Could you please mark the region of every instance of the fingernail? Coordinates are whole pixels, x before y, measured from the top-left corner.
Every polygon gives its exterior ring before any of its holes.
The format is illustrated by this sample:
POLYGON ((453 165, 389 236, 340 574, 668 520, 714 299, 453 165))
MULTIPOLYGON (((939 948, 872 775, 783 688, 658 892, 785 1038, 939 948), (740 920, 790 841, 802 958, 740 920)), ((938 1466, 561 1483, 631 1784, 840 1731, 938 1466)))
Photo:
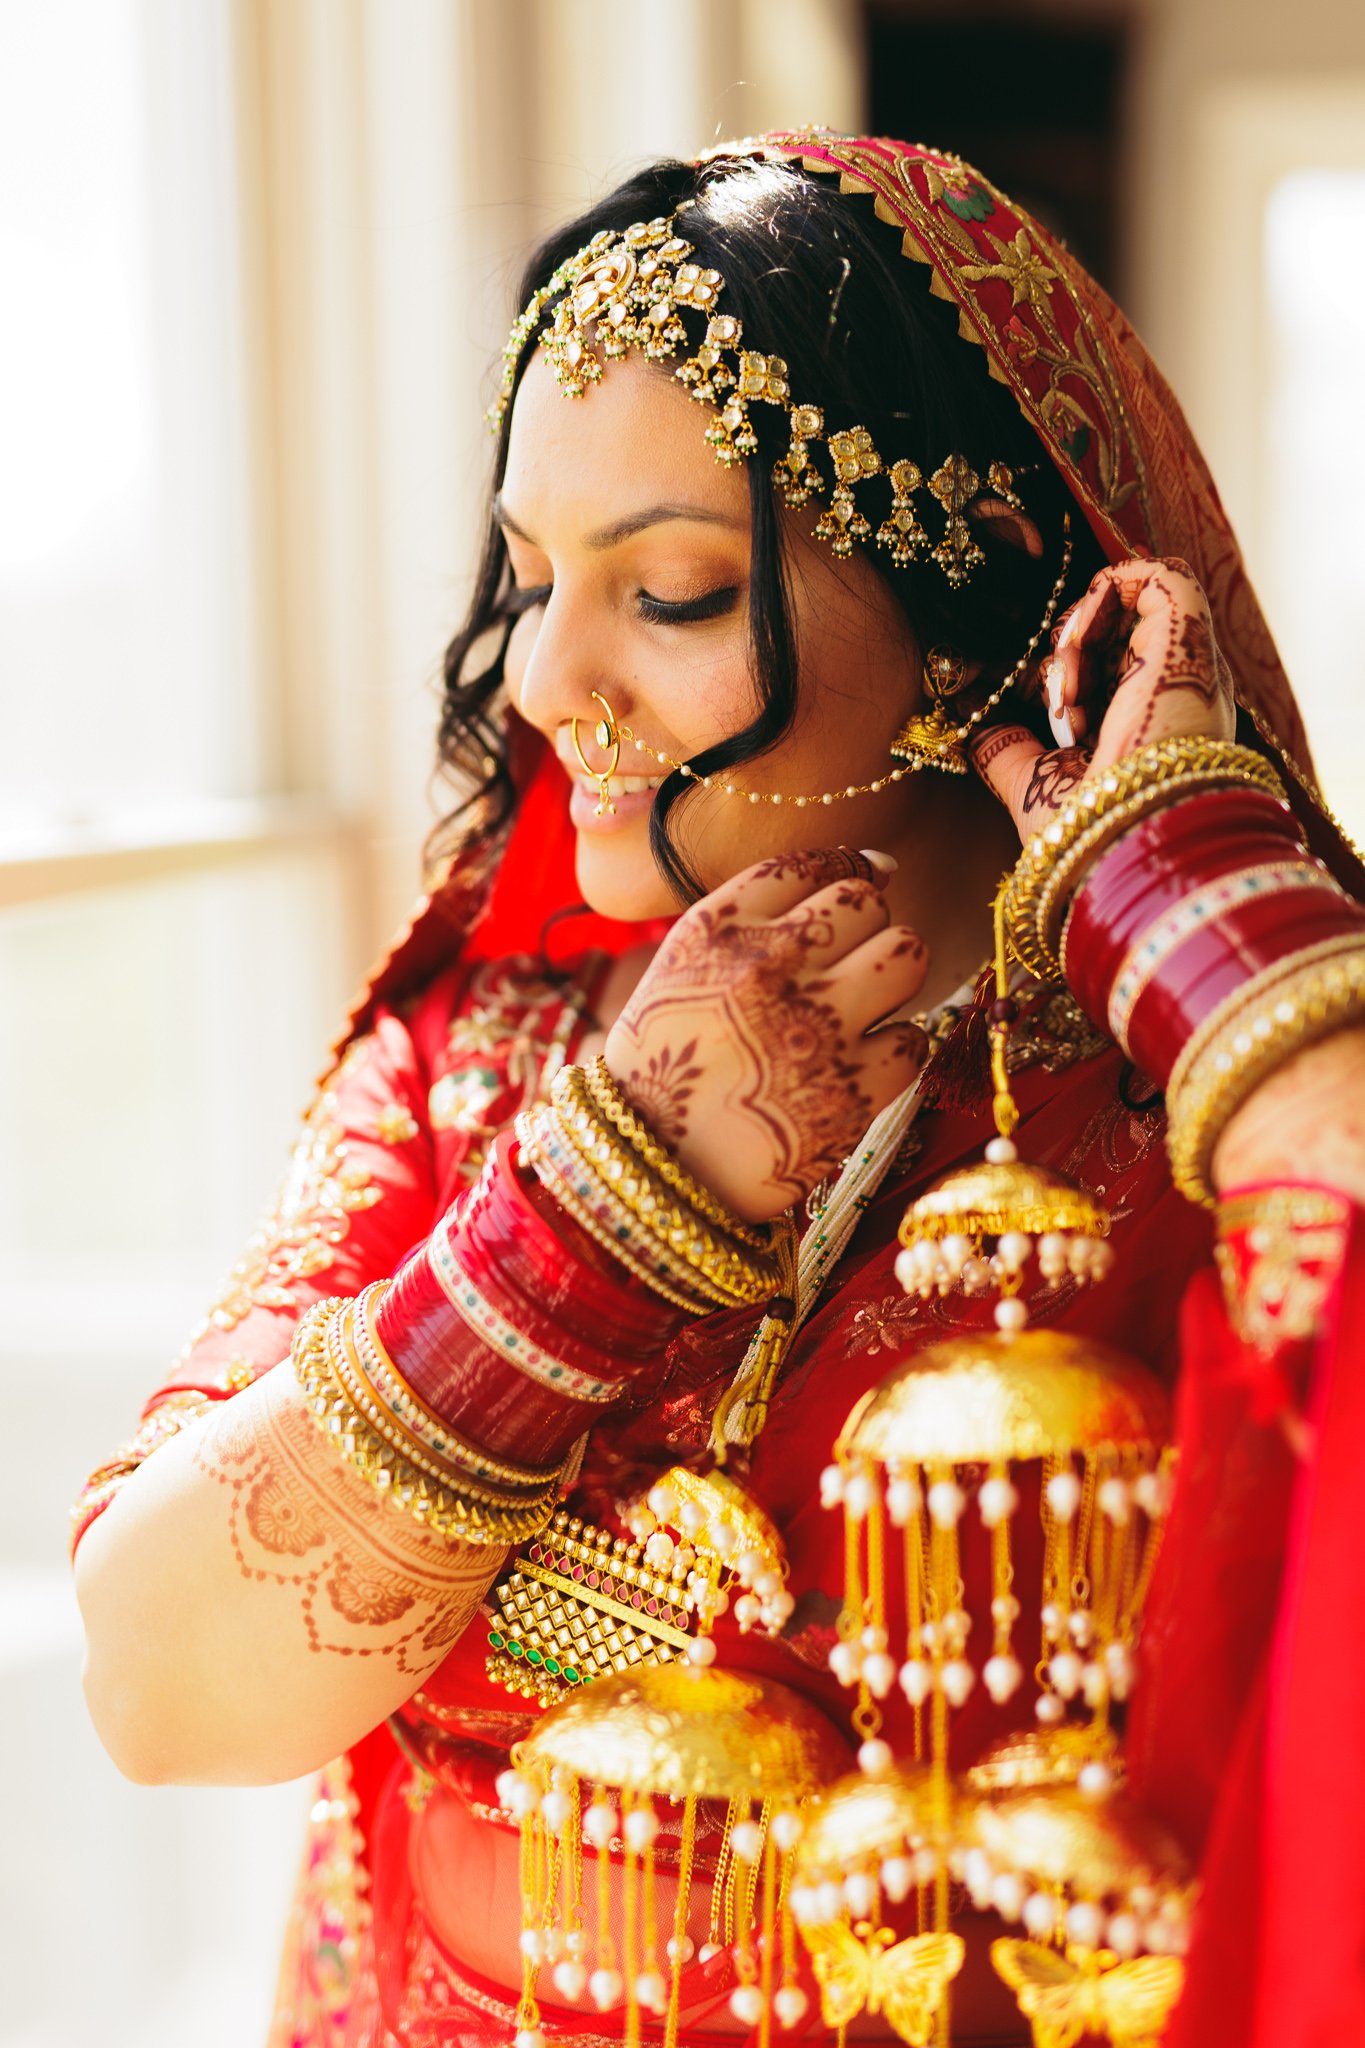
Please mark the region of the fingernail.
POLYGON ((862 857, 881 873, 889 874, 897 870, 899 864, 895 857, 883 851, 871 849, 860 849, 862 857))
POLYGON ((1062 713, 1063 707, 1062 695, 1064 684, 1063 665, 1053 657, 1044 664, 1043 677, 1049 712, 1054 718, 1062 713))
POLYGON ((1064 708, 1059 711, 1050 713, 1049 720, 1053 735, 1060 746, 1074 746, 1077 742, 1072 716, 1069 709, 1064 708))
POLYGON ((1079 630, 1079 619, 1078 614, 1074 609, 1065 622, 1058 637, 1057 644, 1058 649, 1069 646, 1076 637, 1079 630))

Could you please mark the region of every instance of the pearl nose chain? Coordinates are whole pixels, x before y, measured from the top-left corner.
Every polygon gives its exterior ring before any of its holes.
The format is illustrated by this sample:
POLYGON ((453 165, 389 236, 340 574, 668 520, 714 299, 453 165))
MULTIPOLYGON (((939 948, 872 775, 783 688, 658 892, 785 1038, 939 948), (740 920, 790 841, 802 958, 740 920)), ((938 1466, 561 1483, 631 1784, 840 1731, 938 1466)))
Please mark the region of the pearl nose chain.
MULTIPOLYGON (((570 719, 571 743, 585 774, 599 785, 595 817, 615 812, 610 783, 617 773, 624 743, 705 789, 714 789, 726 796, 744 796, 752 804, 790 805, 796 808, 833 805, 838 802, 880 792, 926 766, 938 766, 957 773, 965 772, 966 762, 960 751, 962 744, 1024 674, 1055 615, 1069 572, 1073 551, 1069 515, 1064 519, 1062 560, 1041 619, 1021 656, 980 706, 956 727, 936 723, 931 735, 926 721, 918 721, 926 729, 911 755, 869 782, 810 794, 750 791, 725 778, 725 772, 704 774, 643 740, 629 725, 618 720, 606 696, 596 688, 589 694, 604 712, 594 727, 594 742, 610 757, 605 768, 595 767, 587 760, 579 735, 579 717, 570 719)), ((937 675, 926 668, 926 682, 934 699, 942 694, 937 675)), ((943 650, 932 650, 931 659, 943 650)))

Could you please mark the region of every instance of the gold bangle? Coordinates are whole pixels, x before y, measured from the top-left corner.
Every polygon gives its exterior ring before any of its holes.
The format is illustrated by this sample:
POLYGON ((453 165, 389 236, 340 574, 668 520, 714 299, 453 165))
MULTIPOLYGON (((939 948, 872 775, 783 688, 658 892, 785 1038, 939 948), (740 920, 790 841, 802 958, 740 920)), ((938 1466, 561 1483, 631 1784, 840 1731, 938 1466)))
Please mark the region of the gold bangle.
POLYGON ((1271 963, 1229 992, 1200 1022, 1179 1052, 1166 1083, 1166 1096, 1169 1101, 1182 1091, 1190 1071, 1214 1038, 1248 1006, 1264 1000, 1270 991, 1279 989, 1284 982, 1310 965, 1356 951, 1362 941, 1357 933, 1337 933, 1271 963))
POLYGON ((619 1237, 608 1232, 588 1210, 550 1160, 537 1121, 549 1113, 544 1104, 536 1111, 519 1115, 514 1125, 521 1154, 546 1190, 580 1230, 596 1242, 633 1277, 666 1302, 696 1317, 707 1313, 715 1304, 708 1299, 700 1299, 690 1285, 687 1293, 674 1286, 640 1260, 619 1237))
POLYGON ((472 1479, 444 1462, 431 1457, 385 1414, 382 1407, 368 1394, 356 1349, 354 1302, 328 1320, 323 1336, 324 1356, 337 1388, 367 1424, 398 1456, 440 1486, 485 1506, 522 1505, 527 1497, 526 1491, 514 1492, 472 1479))
POLYGON ((325 1335, 330 1319, 348 1304, 345 1297, 332 1297, 316 1303, 300 1321, 291 1348, 291 1362, 315 1423, 342 1461, 393 1506, 413 1516, 434 1534, 454 1537, 473 1545, 506 1547, 539 1533, 552 1518, 558 1498, 558 1484, 538 1498, 488 1506, 464 1498, 454 1489, 433 1483, 390 1446, 337 1388, 325 1353, 325 1335))
POLYGON ((1350 955, 1318 961, 1266 990, 1259 1000, 1243 1003, 1185 1072, 1179 1094, 1169 1100, 1167 1141, 1175 1186, 1192 1201, 1213 1208, 1217 1199, 1211 1183, 1211 1162, 1217 1144, 1231 1119, 1264 1080, 1300 1050, 1365 1016, 1365 945, 1358 944, 1350 955))
POLYGON ((723 1272, 708 1265, 696 1239, 707 1228, 660 1194, 642 1164, 582 1106, 562 1097, 548 1106, 554 1130, 600 1188, 604 1199, 629 1223, 643 1230, 657 1250, 680 1260, 689 1273, 689 1279, 726 1302, 732 1301, 723 1272))
POLYGON ((681 1208, 609 1127, 605 1126, 575 1086, 575 1070, 565 1069, 556 1078, 550 1100, 560 1128, 606 1190, 657 1238, 726 1295, 734 1305, 749 1305, 770 1296, 776 1284, 776 1266, 771 1260, 761 1262, 720 1238, 702 1217, 681 1208))
POLYGON ((771 1248, 771 1231, 766 1227, 747 1223, 732 1212, 681 1166, 627 1101, 601 1053, 582 1071, 588 1096, 650 1171, 695 1211, 738 1242, 760 1253, 771 1248))
POLYGON ((536 1115, 534 1168, 545 1185, 585 1228, 591 1225, 602 1245, 665 1299, 690 1302, 698 1313, 732 1305, 729 1298, 649 1231, 584 1159, 553 1107, 545 1104, 536 1115), (611 1213, 604 1217, 591 1201, 584 1180, 591 1184, 597 1203, 611 1213))
POLYGON ((1053 819, 1027 841, 1007 884, 1003 910, 1012 951, 1026 968, 1044 981, 1064 978, 1056 934, 1067 904, 1062 891, 1078 884, 1080 872, 1145 815, 1193 789, 1224 785, 1258 788, 1284 801, 1284 786, 1272 765, 1251 749, 1233 743, 1196 738, 1174 738, 1154 743, 1113 764, 1092 782, 1083 782, 1053 819))
POLYGON ((522 1493, 556 1483, 562 1467, 530 1468, 503 1461, 467 1441, 424 1403, 406 1383, 378 1336, 376 1317, 392 1283, 386 1279, 369 1285, 357 1298, 348 1326, 351 1360, 361 1389, 408 1439, 442 1465, 449 1464, 458 1476, 466 1474, 522 1493))

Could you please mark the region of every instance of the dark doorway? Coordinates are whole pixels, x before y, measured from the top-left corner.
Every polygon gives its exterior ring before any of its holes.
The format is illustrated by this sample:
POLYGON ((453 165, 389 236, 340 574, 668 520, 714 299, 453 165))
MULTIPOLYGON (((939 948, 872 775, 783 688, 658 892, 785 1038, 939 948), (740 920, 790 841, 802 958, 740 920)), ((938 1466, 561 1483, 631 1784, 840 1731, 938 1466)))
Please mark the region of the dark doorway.
POLYGON ((1118 201, 1128 32, 1123 17, 1077 19, 1014 4, 1006 8, 957 0, 950 9, 903 0, 866 0, 871 130, 960 154, 1061 237, 1084 264, 1116 295, 1122 290, 1121 216, 1118 201))

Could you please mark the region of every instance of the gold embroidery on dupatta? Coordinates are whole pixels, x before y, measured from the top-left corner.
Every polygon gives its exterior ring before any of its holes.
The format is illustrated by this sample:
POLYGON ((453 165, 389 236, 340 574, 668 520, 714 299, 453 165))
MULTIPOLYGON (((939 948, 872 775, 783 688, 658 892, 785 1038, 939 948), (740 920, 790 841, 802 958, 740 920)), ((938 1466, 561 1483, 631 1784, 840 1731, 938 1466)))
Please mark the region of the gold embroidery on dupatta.
POLYGON ((1324 1190, 1286 1187, 1263 1190, 1219 1202, 1215 1253, 1228 1319, 1241 1341, 1269 1353, 1285 1342, 1313 1340, 1320 1329, 1324 1307, 1335 1285, 1345 1245, 1348 1211, 1344 1200, 1324 1190), (1242 1235, 1241 1259, 1227 1239, 1242 1235))
POLYGON ((1046 1072, 1054 1073, 1112 1050, 1112 1041, 1089 1021, 1069 991, 1061 989, 1025 1010, 1010 1034, 1006 1055, 1007 1072, 1013 1074, 1040 1064, 1046 1072))
POLYGON ((954 157, 932 165, 925 158, 896 155, 889 163, 883 153, 847 137, 820 138, 837 161, 802 154, 795 145, 783 149, 816 175, 838 174, 841 190, 871 195, 879 217, 901 230, 903 253, 931 269, 930 291, 958 308, 960 335, 984 347, 991 376, 1007 383, 1073 472, 1083 493, 1090 495, 1075 444, 1079 434, 1094 434, 1099 508, 1112 517, 1137 490, 1149 541, 1155 536, 1150 489, 1141 448, 1130 431, 1122 384, 1108 349, 1068 272, 1065 251, 1053 252, 1036 238, 1005 195, 954 157), (993 280, 1008 283, 1015 307, 1026 306, 1041 332, 1031 330, 1016 316, 999 330, 981 313, 968 286, 993 280), (1006 242, 981 229, 997 260, 983 263, 983 250, 964 225, 965 219, 983 221, 997 210, 1017 224, 1013 237, 1006 242), (998 362, 990 343, 995 342, 1023 369, 1040 360, 1049 372, 1048 389, 1039 397, 998 362), (1075 312, 1078 328, 1069 344, 1061 335, 1050 301, 1053 283, 1061 285, 1075 312), (1093 396, 1093 412, 1063 387, 1066 379, 1075 379, 1093 396), (914 174, 922 167, 929 195, 928 205, 914 174), (915 224, 906 226, 907 209, 915 224))
POLYGON ((252 1235, 245 1252, 216 1295, 205 1320, 191 1338, 187 1351, 210 1331, 231 1331, 255 1308, 289 1309, 295 1307, 294 1286, 329 1269, 350 1229, 350 1217, 375 1205, 384 1192, 351 1156, 338 1113, 338 1092, 343 1081, 367 1056, 372 1040, 362 1037, 347 1052, 326 1083, 306 1119, 276 1204, 252 1235))
POLYGON ((419 1135, 420 1128, 416 1119, 406 1104, 395 1100, 384 1104, 377 1113, 375 1121, 376 1137, 384 1144, 395 1146, 408 1142, 419 1135))

